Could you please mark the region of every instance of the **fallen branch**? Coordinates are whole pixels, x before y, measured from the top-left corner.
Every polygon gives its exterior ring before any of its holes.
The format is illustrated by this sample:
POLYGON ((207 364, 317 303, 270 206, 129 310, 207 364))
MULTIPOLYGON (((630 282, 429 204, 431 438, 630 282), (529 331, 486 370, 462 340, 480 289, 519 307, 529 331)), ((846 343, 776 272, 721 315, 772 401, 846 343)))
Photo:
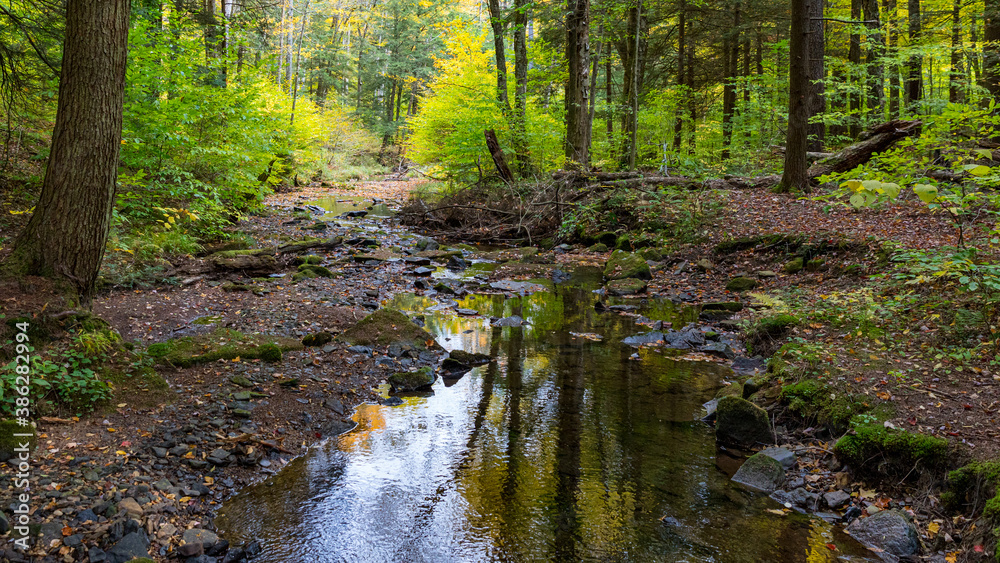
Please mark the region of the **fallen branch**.
POLYGON ((811 180, 827 174, 845 172, 853 169, 867 162, 875 155, 888 149, 901 139, 918 133, 922 124, 919 120, 909 121, 895 120, 883 124, 863 134, 863 139, 856 143, 849 146, 830 157, 817 162, 809 168, 808 174, 811 180))

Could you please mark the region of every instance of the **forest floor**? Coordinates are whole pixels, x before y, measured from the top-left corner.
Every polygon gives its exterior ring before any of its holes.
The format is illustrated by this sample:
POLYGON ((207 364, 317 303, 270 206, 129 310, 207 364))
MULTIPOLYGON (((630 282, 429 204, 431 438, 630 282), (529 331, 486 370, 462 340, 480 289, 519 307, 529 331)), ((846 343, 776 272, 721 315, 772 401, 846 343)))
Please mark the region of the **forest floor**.
MULTIPOLYGON (((900 288, 890 284, 884 244, 887 240, 908 248, 935 248, 957 242, 951 224, 912 201, 858 213, 760 189, 718 192, 721 209, 706 226, 709 235, 702 243, 682 245, 655 265, 646 296, 664 296, 683 303, 738 301, 750 305, 721 328, 736 331, 767 315, 753 295, 725 290, 732 278, 746 276, 757 282, 754 291, 779 297, 779 305, 803 320, 786 336, 804 351, 788 361, 812 366, 806 375, 828 381, 839 392, 894 406, 884 424, 948 439, 961 459, 996 459, 999 450, 1000 373, 982 357, 957 357, 951 344, 954 320, 934 307, 958 307, 933 301, 933 290, 913 289, 921 301, 891 310, 873 305, 900 288), (828 245, 815 271, 783 272, 793 254, 786 241, 776 245, 757 243, 734 251, 720 251, 720 242, 767 234, 806 235, 811 244, 846 240, 851 244, 828 245)), ((48 502, 34 508, 33 521, 43 522, 35 552, 38 561, 80 561, 98 544, 107 547, 138 529, 115 514, 121 510, 137 518, 153 543, 149 552, 161 559, 177 551, 185 530, 210 530, 212 516, 223 500, 242 487, 276 471, 318 441, 349 428, 352 408, 361 402, 385 400, 375 389, 391 371, 418 365, 425 359, 390 356, 385 350, 357 351, 337 341, 285 352, 279 363, 237 357, 189 367, 157 367, 169 384, 169 391, 137 382, 120 386, 112 407, 81 418, 68 416, 39 423, 40 446, 33 461, 32 490, 48 502)), ((201 260, 184 256, 172 260, 180 283, 149 289, 114 289, 96 299, 93 309, 128 341, 144 346, 184 336, 203 336, 224 329, 299 338, 321 332, 339 335, 396 294, 415 290, 412 263, 386 258, 402 256, 418 237, 389 222, 370 217, 312 232, 316 220, 296 208, 326 196, 401 203, 419 181, 363 183, 346 192, 314 187, 270 197, 267 212, 238 226, 264 248, 311 236, 343 236, 356 242, 316 253, 334 275, 288 283, 295 265, 283 264, 282 277, 252 278, 233 272, 222 276, 197 274, 201 260), (363 246, 370 237, 388 254, 360 261, 353 256, 374 254, 363 246)), ((845 473, 829 452, 838 435, 816 430, 820 422, 792 416, 778 405, 781 441, 820 452, 798 462, 810 491, 849 490, 858 508, 899 506, 915 512, 924 544, 936 561, 975 560, 982 555, 987 526, 961 516, 946 516, 938 499, 943 472, 917 483, 879 484, 845 473)), ((531 277, 531 263, 603 264, 609 255, 574 246, 502 265, 489 279, 531 277)), ((31 304, 32 288, 8 286, 2 308, 12 313, 31 304)), ((3 554, 11 561, 26 560, 10 548, 3 554)))

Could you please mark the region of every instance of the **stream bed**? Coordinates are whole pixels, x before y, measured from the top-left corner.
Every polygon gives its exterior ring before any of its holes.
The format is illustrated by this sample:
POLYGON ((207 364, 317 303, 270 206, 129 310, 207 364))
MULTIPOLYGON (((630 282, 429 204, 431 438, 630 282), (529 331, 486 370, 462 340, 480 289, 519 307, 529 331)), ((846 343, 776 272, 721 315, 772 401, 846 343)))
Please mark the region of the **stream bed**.
MULTIPOLYGON (((633 317, 594 309, 601 271, 580 269, 564 284, 534 279, 548 289, 525 296, 472 295, 458 301, 458 307, 477 310, 481 316, 459 316, 436 300, 405 293, 385 304, 420 316, 442 347, 489 354, 496 360, 455 380, 437 380, 431 392, 404 395, 401 406, 361 405, 353 415, 358 427, 313 449, 264 482, 248 488, 225 503, 214 523, 232 543, 259 540, 264 552, 254 561, 269 563, 322 562, 594 561, 611 562, 784 562, 877 561, 871 553, 818 518, 782 511, 776 502, 732 485, 733 460, 717 450, 712 428, 698 420, 702 406, 732 374, 729 368, 712 362, 682 360, 669 351, 630 348, 620 340, 645 330, 633 317), (520 327, 492 327, 489 317, 522 316, 530 324, 520 327)), ((637 312, 680 328, 697 318, 697 311, 650 298, 637 312)))

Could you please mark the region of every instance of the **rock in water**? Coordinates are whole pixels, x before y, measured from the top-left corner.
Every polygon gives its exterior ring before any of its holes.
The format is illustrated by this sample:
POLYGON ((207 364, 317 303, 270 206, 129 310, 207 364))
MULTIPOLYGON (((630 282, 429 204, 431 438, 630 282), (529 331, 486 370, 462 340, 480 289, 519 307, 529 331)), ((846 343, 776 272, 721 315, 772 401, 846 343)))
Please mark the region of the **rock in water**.
POLYGON ((429 388, 436 380, 436 376, 431 367, 423 367, 416 371, 408 372, 398 372, 389 376, 388 380, 394 392, 408 391, 412 391, 429 388))
POLYGON ((514 315, 513 316, 505 317, 497 320, 491 323, 491 326, 496 327, 519 327, 527 323, 523 320, 520 316, 514 315))
POLYGON ((785 473, 781 463, 773 458, 762 453, 758 453, 748 458, 733 477, 733 481, 756 491, 769 494, 780 488, 785 479, 785 473))
POLYGON ((630 278, 646 280, 652 279, 651 270, 649 266, 646 262, 640 255, 620 250, 613 252, 606 265, 604 273, 605 277, 611 280, 616 280, 630 278))
POLYGON ((919 552, 920 547, 917 532, 907 515, 897 509, 881 511, 869 517, 855 520, 847 528, 848 533, 863 544, 873 546, 897 557, 913 555, 919 552))
POLYGON ((762 443, 771 444, 773 440, 767 413, 761 408, 746 400, 732 396, 720 398, 717 409, 716 437, 719 442, 736 446, 747 447, 762 443))

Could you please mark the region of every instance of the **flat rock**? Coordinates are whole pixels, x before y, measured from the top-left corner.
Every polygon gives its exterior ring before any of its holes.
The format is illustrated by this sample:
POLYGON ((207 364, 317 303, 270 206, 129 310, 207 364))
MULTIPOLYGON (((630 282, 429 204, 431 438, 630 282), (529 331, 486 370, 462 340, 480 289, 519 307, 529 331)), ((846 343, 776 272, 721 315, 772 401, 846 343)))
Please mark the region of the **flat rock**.
POLYGON ((518 327, 522 326, 527 323, 520 316, 514 315, 507 317, 501 318, 491 323, 491 326, 496 327, 518 327))
POLYGON ((506 280, 506 279, 490 283, 490 288, 521 294, 528 294, 547 290, 545 286, 535 283, 523 281, 506 280))
POLYGON ((124 511, 130 514, 135 515, 143 515, 143 510, 137 501, 131 497, 127 497, 118 503, 118 507, 119 511, 124 511))
POLYGON ((792 451, 784 447, 769 447, 758 453, 762 454, 772 458, 781 463, 782 467, 786 469, 790 468, 795 464, 797 457, 792 451))
POLYGON ((833 510, 837 510, 843 507, 849 503, 851 498, 850 495, 841 490, 836 490, 823 494, 823 498, 827 506, 833 510))
POLYGON ((197 528, 192 528, 184 532, 182 536, 183 543, 190 544, 200 543, 205 550, 215 545, 219 540, 217 534, 208 530, 197 528))

